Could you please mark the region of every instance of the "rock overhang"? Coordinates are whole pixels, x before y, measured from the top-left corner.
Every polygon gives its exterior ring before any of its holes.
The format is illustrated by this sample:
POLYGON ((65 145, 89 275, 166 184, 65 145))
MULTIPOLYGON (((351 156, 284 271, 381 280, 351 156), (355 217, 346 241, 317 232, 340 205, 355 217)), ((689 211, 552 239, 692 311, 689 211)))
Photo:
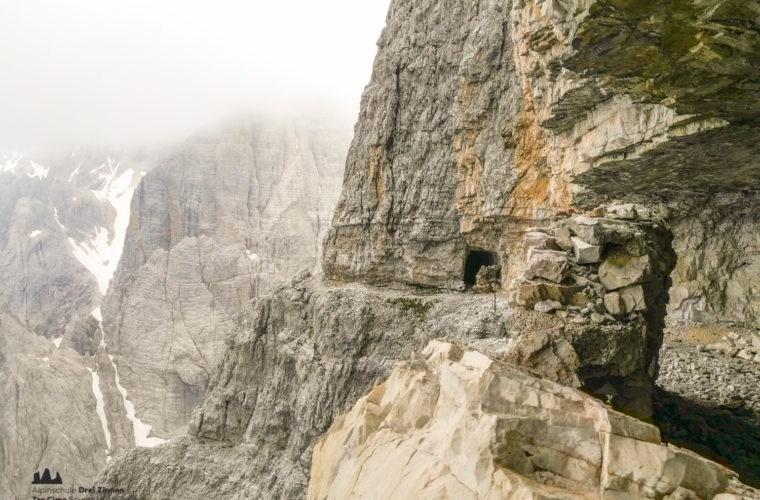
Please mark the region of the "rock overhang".
POLYGON ((709 193, 751 189, 760 183, 760 165, 757 159, 760 119, 760 3, 752 1, 689 1, 669 2, 600 0, 577 2, 544 2, 541 14, 532 19, 527 30, 529 40, 542 40, 546 68, 554 68, 551 85, 543 85, 541 125, 566 142, 587 141, 590 134, 606 139, 602 147, 580 149, 573 159, 573 183, 581 186, 574 199, 579 207, 588 209, 607 200, 635 195, 657 200, 685 192, 709 193), (610 120, 610 115, 623 115, 623 119, 610 120))
POLYGON ((758 2, 722 1, 637 2, 610 0, 518 0, 507 3, 490 3, 473 10, 467 1, 451 2, 459 24, 443 22, 438 10, 428 25, 419 20, 425 7, 394 5, 407 14, 389 16, 347 163, 346 185, 325 250, 324 266, 327 275, 340 281, 391 282, 454 289, 462 286, 459 268, 469 247, 494 251, 508 268, 502 274, 502 288, 506 284, 510 259, 526 227, 621 200, 656 204, 686 193, 699 195, 752 190, 760 183, 760 127, 760 48, 758 2))

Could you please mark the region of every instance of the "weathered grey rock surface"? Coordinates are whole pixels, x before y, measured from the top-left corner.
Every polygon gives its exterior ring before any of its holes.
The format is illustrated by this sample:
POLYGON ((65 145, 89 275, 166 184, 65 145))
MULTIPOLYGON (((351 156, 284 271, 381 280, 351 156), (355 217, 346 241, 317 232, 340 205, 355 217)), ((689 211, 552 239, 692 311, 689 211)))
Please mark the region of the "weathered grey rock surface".
POLYGON ((113 204, 121 192, 126 192, 139 181, 140 173, 150 167, 150 156, 125 156, 112 158, 106 153, 78 151, 61 159, 53 159, 44 166, 27 157, 8 154, 0 156, 0 279, 4 285, 0 293, 0 302, 34 333, 48 338, 59 337, 70 331, 98 305, 108 283, 99 281, 96 271, 106 267, 99 259, 109 259, 105 252, 99 253, 117 238, 115 225, 118 215, 113 204))
MULTIPOLYGON (((209 374, 223 348, 231 317, 251 298, 303 267, 315 267, 319 237, 330 218, 339 188, 348 134, 335 123, 317 120, 302 123, 241 120, 201 132, 173 153, 164 153, 159 169, 140 184, 130 218, 131 193, 151 164, 141 157, 101 158, 93 152, 75 152, 65 161, 43 166, 16 154, 0 158, 0 275, 6 285, 0 293, 0 308, 19 321, 18 329, 36 332, 53 351, 66 352, 66 370, 44 370, 32 378, 47 400, 30 402, 31 391, 14 392, 35 369, 24 362, 6 364, 1 389, 20 405, 41 413, 38 421, 9 404, 0 418, 0 439, 4 447, 1 477, 14 497, 26 497, 32 473, 44 465, 60 471, 66 486, 88 484, 111 456, 124 449, 155 444, 178 429, 184 429, 207 384, 209 374), (122 262, 110 294, 99 308, 121 254, 122 262), (82 459, 60 449, 60 439, 68 439, 82 459), (48 444, 43 433, 49 428, 57 442, 48 444), (99 319, 103 314, 106 328, 102 330, 99 319)), ((17 337, 2 346, 5 358, 44 358, 17 337)))
POLYGON ((114 453, 135 446, 132 430, 126 418, 121 398, 108 378, 109 359, 84 357, 72 349, 64 347, 58 348, 52 342, 25 329, 14 316, 5 312, 0 312, 0 415, 0 488, 4 498, 31 498, 32 474, 47 467, 60 473, 65 487, 87 484, 92 481, 114 453))
POLYGON ((119 267, 102 309, 108 348, 119 368, 120 380, 136 406, 138 417, 152 427, 152 435, 167 438, 185 429, 194 408, 200 403, 209 380, 224 351, 225 338, 231 330, 231 319, 248 301, 266 291, 276 280, 287 278, 302 268, 315 268, 319 237, 329 221, 338 192, 349 133, 336 125, 317 121, 284 123, 244 120, 200 133, 162 160, 142 181, 134 194, 131 218, 119 267))
POLYGON ((687 2, 678 5, 656 6, 598 0, 590 2, 539 2, 523 0, 505 3, 459 2, 392 2, 347 164, 346 182, 326 251, 325 269, 336 278, 381 282, 396 281, 456 287, 468 247, 483 247, 507 257, 514 226, 527 219, 542 219, 626 198, 653 201, 684 192, 706 194, 755 189, 760 179, 748 116, 757 116, 757 99, 743 82, 759 71, 756 36, 750 27, 758 20, 746 2, 687 2), (747 27, 739 27, 727 19, 743 19, 747 27))
MULTIPOLYGON (((646 351, 641 344, 611 330, 599 329, 596 337, 579 335, 583 331, 563 326, 556 315, 509 308, 506 299, 480 294, 441 293, 424 295, 362 285, 324 286, 320 277, 303 276, 255 301, 240 314, 240 325, 228 340, 227 349, 203 403, 190 426, 190 435, 149 450, 138 450, 119 456, 97 481, 111 487, 124 487, 147 499, 178 495, 199 498, 219 494, 233 498, 256 497, 301 498, 307 483, 313 442, 328 428, 337 414, 348 409, 359 396, 388 375, 396 360, 409 358, 431 338, 442 337, 462 341, 524 368, 535 375, 577 388, 588 371, 620 373, 641 365, 646 351)), ((601 389, 617 394, 612 386, 601 389)))
POLYGON ((503 242, 498 236, 502 228, 489 225, 489 235, 476 233, 471 220, 486 217, 490 220, 510 211, 509 194, 518 182, 514 147, 505 147, 504 132, 512 129, 524 105, 513 55, 514 49, 509 26, 509 4, 492 4, 479 9, 478 2, 443 1, 408 2, 396 1, 390 5, 388 23, 381 36, 370 82, 364 94, 358 123, 348 157, 343 191, 325 248, 324 268, 332 278, 376 283, 401 282, 460 288, 468 243, 496 251, 503 242), (462 235, 463 231, 475 232, 469 238, 462 235))
MULTIPOLYGON (((188 436, 156 449, 124 455, 104 471, 101 481, 159 499, 173 493, 169 485, 182 484, 182 494, 297 498, 304 494, 313 443, 335 417, 388 372, 394 361, 418 349, 430 337, 443 336, 466 342, 496 343, 508 334, 515 344, 499 349, 506 358, 541 376, 583 388, 646 416, 651 414, 651 385, 657 375, 671 272, 677 256, 682 264, 674 276, 675 316, 693 322, 695 311, 751 322, 756 318, 752 301, 760 285, 752 242, 758 223, 750 202, 760 182, 756 135, 759 112, 755 81, 759 70, 758 1, 629 2, 613 0, 563 1, 393 0, 347 159, 342 195, 324 247, 323 266, 326 278, 340 286, 298 281, 244 310, 188 436), (452 291, 429 309, 407 293, 391 297, 410 311, 393 311, 380 297, 389 290, 361 288, 356 281, 375 286, 409 286, 452 291), (486 317, 490 305, 494 315, 513 319, 507 330, 470 318, 486 317), (535 259, 537 250, 556 252, 553 259, 535 259), (700 223, 700 196, 711 221, 700 223), (726 237, 720 225, 741 227, 726 237), (413 326, 414 314, 429 318, 413 326), (697 225, 706 228, 702 236, 690 229, 697 225), (443 304, 460 304, 447 314, 443 304)), ((610 486, 654 498, 662 472, 656 464, 671 451, 657 443, 646 474, 624 473, 610 486)), ((720 489, 682 484, 666 491, 674 498, 712 498, 720 489)), ((323 467, 323 477, 336 472, 337 464, 323 467)), ((675 462, 667 474, 685 470, 675 462)))
POLYGON ((60 351, 50 342, 28 331, 10 314, 3 312, 0 316, 0 389, 3 403, 0 407, 0 439, 2 443, 2 473, 0 477, 0 489, 10 497, 28 497, 31 487, 31 473, 54 462, 63 478, 90 479, 105 463, 107 445, 95 411, 95 400, 91 388, 91 377, 74 351, 60 351), (71 417, 66 425, 56 415, 64 410, 71 417), (56 396, 60 393, 68 394, 69 404, 56 396), (90 451, 100 450, 99 457, 90 451))
POLYGON ((17 154, 0 155, 0 279, 3 285, 0 295, 0 384, 1 396, 0 412, 0 492, 7 498, 29 498, 32 474, 46 466, 59 472, 66 487, 91 481, 112 453, 135 445, 121 397, 113 381, 112 367, 105 354, 94 356, 100 340, 97 321, 91 316, 107 287, 113 251, 121 249, 120 224, 123 218, 123 200, 128 203, 132 188, 139 180, 141 171, 149 166, 150 155, 81 150, 42 162, 17 154))
POLYGON ((672 276, 673 283, 668 310, 669 320, 673 323, 699 323, 736 322, 760 329, 760 200, 757 189, 744 193, 726 193, 703 199, 698 204, 688 203, 681 204, 679 215, 675 217, 672 226, 674 237, 674 249, 680 257, 672 276))
POLYGON ((158 498, 181 494, 197 499, 217 495, 233 498, 301 498, 308 482, 312 443, 328 428, 335 414, 347 410, 362 393, 387 375, 396 359, 408 357, 433 336, 442 335, 460 339, 488 338, 507 346, 509 318, 505 300, 498 298, 496 316, 491 296, 448 294, 417 297, 385 289, 375 289, 361 285, 326 287, 318 279, 302 276, 293 283, 251 303, 241 315, 242 324, 228 340, 225 354, 212 380, 207 397, 190 424, 190 436, 150 450, 140 450, 121 457, 97 479, 99 483, 127 488, 139 497, 158 498), (162 470, 157 477, 148 472, 162 470))
MULTIPOLYGON (((325 251, 325 269, 332 278, 380 283, 393 281, 459 288, 468 249, 490 250, 509 263, 521 226, 559 214, 592 208, 601 203, 625 205, 626 199, 669 208, 663 218, 675 235, 674 247, 683 259, 673 278, 672 315, 690 321, 718 317, 757 323, 758 264, 756 247, 758 170, 754 122, 747 117, 758 115, 757 100, 745 82, 759 71, 753 2, 689 2, 676 6, 643 6, 600 0, 588 3, 519 1, 504 3, 460 2, 393 2, 347 163, 346 184, 325 251), (742 27, 729 19, 742 19, 742 27)), ((503 272, 503 284, 512 276, 503 272)))

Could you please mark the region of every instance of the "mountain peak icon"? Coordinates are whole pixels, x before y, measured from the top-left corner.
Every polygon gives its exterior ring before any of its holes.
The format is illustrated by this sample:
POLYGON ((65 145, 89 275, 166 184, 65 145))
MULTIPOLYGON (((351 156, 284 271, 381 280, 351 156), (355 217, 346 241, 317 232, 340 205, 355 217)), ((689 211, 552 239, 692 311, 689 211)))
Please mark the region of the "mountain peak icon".
POLYGON ((62 478, 58 472, 52 473, 50 469, 46 467, 41 475, 39 470, 34 473, 34 478, 32 484, 62 484, 62 478))

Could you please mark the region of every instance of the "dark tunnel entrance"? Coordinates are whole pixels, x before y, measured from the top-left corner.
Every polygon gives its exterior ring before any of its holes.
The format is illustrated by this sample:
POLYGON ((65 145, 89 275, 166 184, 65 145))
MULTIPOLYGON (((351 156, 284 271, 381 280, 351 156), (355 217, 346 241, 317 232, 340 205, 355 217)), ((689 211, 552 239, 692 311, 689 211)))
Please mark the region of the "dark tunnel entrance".
POLYGON ((495 253, 486 251, 473 250, 468 253, 465 263, 464 277, 464 281, 466 288, 470 288, 476 284, 476 277, 479 270, 484 266, 491 266, 498 265, 498 258, 495 253))

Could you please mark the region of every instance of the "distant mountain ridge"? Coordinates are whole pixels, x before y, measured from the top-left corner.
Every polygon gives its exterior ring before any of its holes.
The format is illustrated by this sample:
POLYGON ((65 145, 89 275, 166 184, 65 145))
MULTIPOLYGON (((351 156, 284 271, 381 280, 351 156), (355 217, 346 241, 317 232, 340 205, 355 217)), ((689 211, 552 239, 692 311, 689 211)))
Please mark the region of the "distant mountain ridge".
POLYGON ((17 153, 0 153, 0 277, 5 285, 0 291, 0 438, 2 448, 0 490, 19 498, 28 496, 32 471, 42 462, 59 471, 66 484, 88 484, 117 451, 136 446, 154 446, 184 427, 204 389, 217 352, 224 343, 230 316, 250 299, 299 269, 317 264, 318 239, 329 220, 338 192, 351 128, 331 120, 274 122, 247 117, 203 130, 183 143, 160 151, 134 153, 80 149, 57 159, 43 160, 17 153), (180 382, 181 392, 154 386, 155 375, 180 382), (156 405, 151 402, 173 396, 175 405, 156 405), (176 287, 176 300, 162 293, 176 287), (146 325, 145 321, 159 321, 160 329, 146 325))
POLYGON ((319 259, 319 240, 327 226, 338 197, 350 128, 304 120, 273 122, 242 118, 198 133, 162 160, 142 181, 135 192, 132 217, 126 235, 124 252, 112 286, 104 300, 103 313, 107 347, 115 355, 122 381, 144 419, 152 424, 154 435, 166 438, 183 431, 202 395, 217 363, 232 324, 231 319, 249 300, 268 291, 278 280, 285 279, 305 268, 315 269, 319 259))

